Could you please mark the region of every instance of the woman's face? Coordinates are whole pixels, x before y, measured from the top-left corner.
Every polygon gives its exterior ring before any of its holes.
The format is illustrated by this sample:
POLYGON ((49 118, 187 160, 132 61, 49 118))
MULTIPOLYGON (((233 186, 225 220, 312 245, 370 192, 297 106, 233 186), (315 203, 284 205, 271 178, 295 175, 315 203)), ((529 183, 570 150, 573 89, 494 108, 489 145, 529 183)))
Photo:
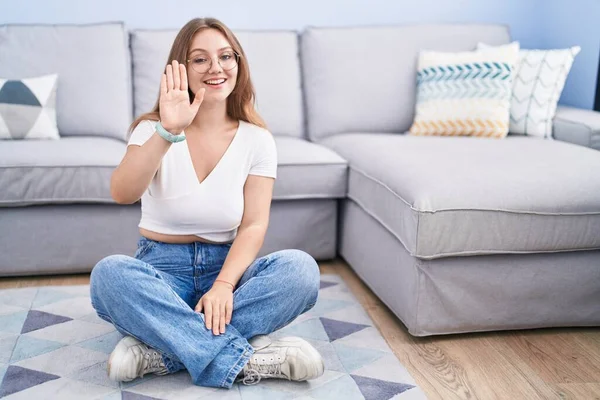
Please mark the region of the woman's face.
POLYGON ((206 88, 203 102, 214 103, 224 101, 234 89, 236 83, 238 71, 238 65, 236 56, 230 44, 222 33, 215 29, 203 29, 194 36, 188 54, 187 70, 189 87, 194 94, 201 88, 206 88))

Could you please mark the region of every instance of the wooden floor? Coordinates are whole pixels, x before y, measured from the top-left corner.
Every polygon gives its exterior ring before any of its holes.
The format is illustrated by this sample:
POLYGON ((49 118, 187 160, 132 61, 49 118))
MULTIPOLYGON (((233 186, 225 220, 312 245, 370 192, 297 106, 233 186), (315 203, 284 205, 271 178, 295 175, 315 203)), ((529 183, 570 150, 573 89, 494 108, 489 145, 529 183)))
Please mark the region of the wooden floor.
MULTIPOLYGON (((595 328, 575 329, 552 329, 485 333, 418 338, 410 336, 404 326, 343 261, 320 264, 322 273, 335 273, 341 276, 369 314, 402 364, 407 368, 429 399, 484 399, 580 399, 585 400, 600 399, 600 329, 595 328)), ((0 278, 0 288, 34 286, 88 284, 89 274, 70 275, 17 278, 0 278)))

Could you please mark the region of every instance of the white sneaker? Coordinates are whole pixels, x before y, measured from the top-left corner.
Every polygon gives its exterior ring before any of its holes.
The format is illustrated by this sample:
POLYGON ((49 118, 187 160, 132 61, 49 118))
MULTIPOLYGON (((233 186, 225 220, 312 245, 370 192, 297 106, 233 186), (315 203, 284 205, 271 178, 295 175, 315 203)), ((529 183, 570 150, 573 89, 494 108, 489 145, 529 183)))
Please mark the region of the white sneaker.
POLYGON ((272 378, 285 379, 293 381, 303 381, 318 378, 324 373, 324 363, 321 355, 312 345, 305 340, 298 337, 285 337, 273 341, 265 336, 253 338, 250 343, 255 348, 255 352, 244 367, 240 377, 243 383, 247 385, 256 384, 262 379, 272 378))
POLYGON ((127 336, 120 340, 111 354, 108 361, 107 371, 110 379, 114 381, 130 381, 138 377, 142 377, 146 374, 151 373, 158 375, 164 375, 169 373, 159 352, 147 346, 132 336, 127 336))

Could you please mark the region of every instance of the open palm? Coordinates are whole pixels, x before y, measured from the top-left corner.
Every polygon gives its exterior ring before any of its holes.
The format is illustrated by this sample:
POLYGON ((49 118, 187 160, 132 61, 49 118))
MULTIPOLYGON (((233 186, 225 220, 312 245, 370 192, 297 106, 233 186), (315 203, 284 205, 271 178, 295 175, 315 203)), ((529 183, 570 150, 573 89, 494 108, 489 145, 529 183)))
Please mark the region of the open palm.
POLYGON ((173 60, 172 64, 167 65, 166 71, 161 78, 159 103, 161 124, 167 130, 173 134, 179 134, 190 125, 196 115, 203 100, 205 89, 203 88, 198 91, 195 96, 194 100, 190 105, 188 90, 188 84, 187 73, 185 65, 173 60))

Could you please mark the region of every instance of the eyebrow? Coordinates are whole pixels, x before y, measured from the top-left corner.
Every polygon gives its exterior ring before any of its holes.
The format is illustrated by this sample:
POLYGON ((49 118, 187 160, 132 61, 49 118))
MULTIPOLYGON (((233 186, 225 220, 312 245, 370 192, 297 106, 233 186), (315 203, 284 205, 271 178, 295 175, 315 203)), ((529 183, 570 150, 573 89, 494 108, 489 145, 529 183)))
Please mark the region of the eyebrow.
MULTIPOLYGON (((199 48, 195 48, 190 51, 190 54, 196 51, 199 51, 208 52, 207 50, 199 48)), ((224 47, 217 50, 220 51, 222 51, 228 49, 232 49, 232 47, 230 46, 226 46, 228 47, 224 47)))

